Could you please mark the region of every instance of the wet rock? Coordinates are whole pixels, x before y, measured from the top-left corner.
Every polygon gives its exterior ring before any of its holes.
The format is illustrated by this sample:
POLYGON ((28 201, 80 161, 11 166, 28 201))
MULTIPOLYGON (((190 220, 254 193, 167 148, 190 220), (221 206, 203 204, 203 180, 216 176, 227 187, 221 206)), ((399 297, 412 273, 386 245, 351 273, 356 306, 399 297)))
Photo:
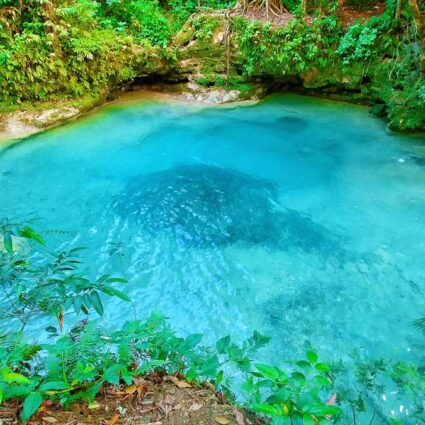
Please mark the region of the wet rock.
POLYGON ((39 113, 33 117, 29 118, 35 125, 37 127, 49 127, 59 122, 62 122, 75 117, 80 114, 80 110, 74 107, 65 107, 63 108, 56 108, 47 110, 39 113))
POLYGON ((81 110, 77 108, 64 106, 66 107, 59 107, 42 111, 19 111, 1 114, 0 139, 9 140, 21 138, 34 134, 42 130, 64 122, 80 115, 81 110))

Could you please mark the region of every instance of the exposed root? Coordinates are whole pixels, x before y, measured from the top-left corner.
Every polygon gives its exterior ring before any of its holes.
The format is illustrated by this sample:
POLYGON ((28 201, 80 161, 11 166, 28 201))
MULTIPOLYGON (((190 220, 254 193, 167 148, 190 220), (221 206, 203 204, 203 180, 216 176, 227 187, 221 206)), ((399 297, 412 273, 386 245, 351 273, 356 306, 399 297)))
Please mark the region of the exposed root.
POLYGON ((283 14, 289 13, 283 6, 280 0, 239 0, 233 9, 233 10, 244 14, 250 9, 257 10, 266 13, 266 19, 270 19, 271 16, 279 18, 283 14))

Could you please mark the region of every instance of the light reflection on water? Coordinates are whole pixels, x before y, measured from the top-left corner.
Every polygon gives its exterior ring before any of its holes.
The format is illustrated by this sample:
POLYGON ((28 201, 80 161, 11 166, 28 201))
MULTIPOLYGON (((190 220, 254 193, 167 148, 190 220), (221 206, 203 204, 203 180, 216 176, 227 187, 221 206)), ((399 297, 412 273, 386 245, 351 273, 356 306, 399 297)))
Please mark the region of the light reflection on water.
MULTIPOLYGON (((329 357, 346 357, 357 346, 370 356, 415 357, 414 345, 420 336, 410 323, 425 314, 424 300, 425 208, 425 138, 391 135, 381 122, 368 117, 364 108, 281 94, 254 106, 198 109, 183 105, 142 103, 106 108, 100 113, 65 127, 39 135, 4 152, 0 159, 0 195, 2 215, 19 215, 35 211, 41 218, 39 228, 71 230, 75 245, 88 246, 88 259, 93 271, 125 275, 130 281, 127 290, 134 301, 138 316, 157 309, 169 316, 174 327, 183 332, 203 332, 211 342, 229 332, 240 340, 256 329, 273 337, 272 342, 262 355, 269 362, 301 352, 307 340, 329 357)), ((106 319, 110 324, 132 318, 131 308, 117 301, 108 302, 106 319)))

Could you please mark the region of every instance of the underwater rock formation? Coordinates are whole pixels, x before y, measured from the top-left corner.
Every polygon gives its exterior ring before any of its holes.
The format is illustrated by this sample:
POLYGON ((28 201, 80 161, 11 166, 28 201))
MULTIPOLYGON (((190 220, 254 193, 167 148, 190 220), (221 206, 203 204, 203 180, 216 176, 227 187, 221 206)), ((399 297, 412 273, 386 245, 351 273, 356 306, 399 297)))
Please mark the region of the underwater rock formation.
POLYGON ((253 177, 236 171, 203 164, 178 165, 163 171, 140 176, 130 180, 121 197, 115 202, 114 207, 119 215, 136 223, 141 233, 156 237, 160 236, 175 239, 177 243, 196 248, 203 248, 241 243, 256 245, 267 248, 284 250, 297 249, 333 257, 344 255, 339 239, 325 227, 299 212, 280 206, 278 202, 279 193, 277 187, 271 182, 253 177))

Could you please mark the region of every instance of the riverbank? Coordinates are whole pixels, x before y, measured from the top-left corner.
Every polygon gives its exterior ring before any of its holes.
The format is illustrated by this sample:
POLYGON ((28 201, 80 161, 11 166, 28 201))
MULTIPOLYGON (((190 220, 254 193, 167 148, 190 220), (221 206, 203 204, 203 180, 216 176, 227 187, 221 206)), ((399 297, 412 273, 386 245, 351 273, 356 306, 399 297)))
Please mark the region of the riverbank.
POLYGON ((197 12, 189 17, 177 32, 171 35, 166 45, 137 44, 135 40, 127 39, 117 52, 106 48, 105 57, 89 55, 83 60, 77 56, 79 66, 75 69, 59 62, 48 66, 44 62, 37 66, 30 94, 20 82, 13 83, 20 70, 19 66, 12 74, 3 76, 4 98, 0 99, 0 140, 19 139, 75 118, 120 96, 126 91, 144 89, 163 92, 169 100, 173 98, 187 102, 215 104, 251 99, 256 100, 271 92, 288 91, 348 102, 370 105, 373 115, 386 120, 392 130, 406 132, 420 132, 425 130, 424 82, 420 72, 410 70, 417 68, 414 55, 409 50, 414 44, 407 33, 400 41, 398 32, 387 27, 390 17, 379 8, 372 17, 354 22, 339 21, 336 16, 308 16, 304 20, 291 14, 281 21, 269 23, 255 15, 228 13, 221 10, 197 12), (66 67, 63 73, 69 73, 69 78, 49 75, 60 64, 66 67), (410 61, 408 65, 399 61, 399 49, 410 61), (91 69, 83 79, 80 75, 83 66, 91 69), (114 61, 113 68, 101 72, 101 66, 112 66, 114 61), (44 88, 49 80, 49 94, 44 88), (68 84, 75 80, 79 83, 68 84))
MULTIPOLYGON (((260 419, 239 409, 234 403, 230 403, 220 392, 216 392, 213 386, 209 384, 200 384, 196 386, 174 376, 162 376, 156 373, 152 373, 146 376, 134 378, 134 383, 130 385, 105 385, 94 401, 87 405, 81 402, 73 403, 67 409, 51 401, 45 401, 30 421, 29 425, 61 424, 65 425, 117 425, 122 424, 143 425, 249 425, 263 423, 260 419)), ((19 424, 20 408, 13 401, 0 411, 0 423, 8 424, 19 424)))
POLYGON ((95 98, 87 98, 77 101, 59 102, 55 104, 51 102, 41 103, 36 103, 26 110, 26 105, 23 105, 23 109, 9 112, 0 112, 0 144, 9 144, 24 138, 79 118, 87 113, 112 103, 147 100, 190 103, 197 105, 214 105, 237 102, 256 102, 267 94, 267 88, 260 84, 253 84, 244 93, 239 90, 214 87, 204 87, 193 82, 173 84, 162 83, 152 84, 135 84, 125 90, 117 89, 106 95, 95 98))

